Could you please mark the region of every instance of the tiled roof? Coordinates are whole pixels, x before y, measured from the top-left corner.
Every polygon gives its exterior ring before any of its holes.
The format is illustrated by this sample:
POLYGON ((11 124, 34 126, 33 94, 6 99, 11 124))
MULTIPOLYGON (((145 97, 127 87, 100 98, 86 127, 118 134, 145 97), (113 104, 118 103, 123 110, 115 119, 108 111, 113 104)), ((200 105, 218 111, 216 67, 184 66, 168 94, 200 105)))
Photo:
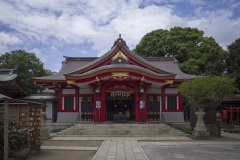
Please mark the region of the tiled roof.
POLYGON ((36 79, 43 80, 65 80, 65 78, 64 74, 67 74, 73 71, 79 69, 77 68, 82 67, 89 64, 90 63, 95 59, 98 59, 96 58, 82 58, 78 57, 80 58, 74 57, 75 58, 71 57, 66 57, 66 61, 62 62, 62 67, 59 72, 53 75, 41 77, 36 77, 36 79))
POLYGON ((176 74, 175 80, 176 79, 192 79, 198 77, 194 75, 187 74, 181 71, 179 67, 178 61, 176 61, 173 57, 172 60, 164 60, 168 58, 163 57, 161 61, 161 58, 159 57, 154 58, 150 57, 151 58, 144 58, 149 61, 148 62, 157 67, 163 69, 161 70, 165 70, 171 73, 176 74))
POLYGON ((23 86, 21 81, 18 78, 17 69, 0 69, 0 93, 2 93, 6 95, 11 97, 19 94, 24 95, 28 93, 30 91, 23 86))
POLYGON ((15 69, 0 69, 0 82, 5 82, 13 80, 17 78, 18 74, 15 73, 15 69))
POLYGON ((81 69, 86 68, 92 66, 94 64, 95 64, 104 59, 115 50, 117 46, 114 46, 112 49, 100 57, 87 64, 83 66, 79 66, 76 70, 73 70, 69 73, 73 73, 79 70, 83 70, 81 69))
MULTIPOLYGON (((172 58, 168 58, 162 57, 164 58, 158 57, 146 57, 148 58, 143 58, 141 59, 160 69, 169 72, 176 75, 175 79, 191 79, 196 78, 196 76, 183 73, 180 69, 177 61, 173 61, 175 60, 172 58)), ((73 70, 77 70, 80 68, 81 68, 91 65, 89 64, 97 63, 95 62, 100 59, 95 58, 90 59, 88 58, 77 58, 75 59, 70 59, 66 62, 63 62, 63 65, 60 71, 56 74, 49 76, 42 77, 38 77, 37 79, 50 80, 65 80, 64 74, 68 74, 72 72, 73 70)), ((89 71, 85 73, 83 73, 83 75, 98 71, 100 69, 106 69, 115 67, 112 65, 107 65, 100 68, 98 68, 95 70, 89 71)), ((137 66, 130 65, 130 66, 123 65, 121 66, 128 67, 133 67, 140 70, 145 70, 150 73, 155 74, 157 74, 153 72, 137 66)))

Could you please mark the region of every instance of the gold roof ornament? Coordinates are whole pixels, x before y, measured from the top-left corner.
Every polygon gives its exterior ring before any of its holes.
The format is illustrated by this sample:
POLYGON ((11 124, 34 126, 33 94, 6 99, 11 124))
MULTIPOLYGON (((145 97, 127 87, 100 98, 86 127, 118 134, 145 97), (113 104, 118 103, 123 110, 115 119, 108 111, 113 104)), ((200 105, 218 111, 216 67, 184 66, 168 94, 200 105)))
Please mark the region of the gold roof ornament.
POLYGON ((129 72, 113 72, 112 75, 113 77, 120 76, 129 76, 128 73, 129 72))
POLYGON ((167 80, 166 79, 165 84, 173 84, 173 80, 167 80))
POLYGON ((114 60, 118 58, 122 58, 123 59, 128 60, 128 57, 119 50, 117 54, 115 54, 112 58, 112 60, 114 60))
POLYGON ((71 80, 67 80, 67 84, 75 84, 75 82, 71 80))

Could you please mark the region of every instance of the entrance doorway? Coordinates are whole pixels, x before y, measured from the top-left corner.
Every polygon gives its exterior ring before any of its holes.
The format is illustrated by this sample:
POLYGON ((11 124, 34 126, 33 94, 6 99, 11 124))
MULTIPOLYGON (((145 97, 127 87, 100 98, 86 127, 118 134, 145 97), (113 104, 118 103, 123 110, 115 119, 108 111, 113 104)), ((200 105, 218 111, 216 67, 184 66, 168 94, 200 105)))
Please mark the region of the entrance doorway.
POLYGON ((106 113, 107 121, 114 121, 114 115, 126 115, 127 117, 127 121, 134 121, 135 115, 135 98, 134 94, 129 94, 131 95, 127 97, 125 96, 111 96, 111 93, 106 93, 106 113))

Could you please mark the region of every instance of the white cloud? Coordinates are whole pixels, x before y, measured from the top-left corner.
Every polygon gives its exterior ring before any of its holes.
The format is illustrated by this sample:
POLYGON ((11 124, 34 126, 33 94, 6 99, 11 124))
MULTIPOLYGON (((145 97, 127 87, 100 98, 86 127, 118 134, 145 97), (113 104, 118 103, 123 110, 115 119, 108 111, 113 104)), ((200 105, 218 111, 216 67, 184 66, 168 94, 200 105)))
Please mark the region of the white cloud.
MULTIPOLYGON (((239 19, 233 19, 229 18, 233 15, 233 9, 240 4, 234 3, 229 8, 213 10, 205 10, 203 0, 188 0, 196 8, 194 16, 190 15, 178 16, 176 11, 178 8, 172 3, 187 2, 183 0, 174 0, 176 1, 165 0, 106 0, 99 2, 92 0, 56 0, 52 1, 36 0, 23 0, 19 1, 12 0, 8 1, 0 1, 1 10, 0 11, 0 23, 7 27, 6 31, 0 32, 0 50, 5 50, 14 45, 24 42, 25 44, 23 48, 29 48, 37 54, 42 57, 41 60, 50 64, 49 54, 54 53, 55 56, 62 54, 60 47, 69 44, 83 44, 85 43, 92 44, 92 50, 97 50, 100 56, 111 48, 114 41, 118 38, 118 34, 121 33, 123 38, 132 50, 135 46, 146 33, 156 29, 168 29, 175 26, 188 27, 196 27, 204 31, 206 35, 214 37, 220 45, 224 47, 232 42, 238 37, 240 37, 239 29, 240 23, 239 19), (38 43, 50 46, 50 48, 41 49, 33 46, 38 43), (13 29, 14 33, 10 33, 13 29), (155 5, 156 3, 161 5, 155 5)), ((78 49, 83 54, 85 54, 85 49, 78 49)))
POLYGON ((43 54, 41 50, 36 48, 34 48, 31 50, 29 51, 36 54, 35 55, 39 58, 41 62, 46 63, 49 57, 48 55, 44 54, 43 54))
POLYGON ((16 36, 11 33, 0 32, 0 42, 1 44, 10 45, 14 45, 22 43, 22 41, 16 36))
POLYGON ((234 19, 231 18, 232 14, 233 14, 231 10, 223 10, 215 11, 210 12, 210 11, 207 12, 203 10, 198 8, 198 13, 204 15, 200 18, 199 16, 198 19, 196 21, 195 25, 192 24, 192 25, 197 27, 205 32, 205 36, 211 37, 215 38, 215 39, 219 44, 221 46, 225 49, 227 49, 227 45, 228 45, 234 41, 236 39, 240 37, 240 31, 239 33, 240 25, 240 18, 234 19))
POLYGON ((20 39, 15 35, 11 33, 1 32, 0 33, 0 54, 2 54, 10 50, 8 49, 11 48, 13 46, 18 45, 22 43, 21 39, 20 39))

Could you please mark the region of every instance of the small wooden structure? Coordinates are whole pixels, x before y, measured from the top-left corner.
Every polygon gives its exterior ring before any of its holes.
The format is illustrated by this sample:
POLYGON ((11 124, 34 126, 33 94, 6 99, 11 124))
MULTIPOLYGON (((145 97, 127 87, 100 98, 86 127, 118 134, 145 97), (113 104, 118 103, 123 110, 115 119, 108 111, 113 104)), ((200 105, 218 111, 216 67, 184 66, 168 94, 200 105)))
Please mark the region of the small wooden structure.
POLYGON ((42 114, 42 110, 43 104, 35 102, 26 101, 14 99, 11 98, 0 94, 0 101, 4 108, 4 160, 8 160, 9 144, 8 137, 9 128, 8 130, 9 117, 10 117, 16 122, 17 126, 20 130, 25 128, 28 132, 28 136, 29 143, 34 140, 39 140, 43 138, 41 135, 41 129, 45 127, 43 122, 44 122, 42 114))
POLYGON ((227 97, 224 98, 220 108, 221 110, 223 120, 227 120, 228 123, 232 123, 235 124, 240 123, 240 94, 234 94, 234 95, 227 97))
POLYGON ((239 122, 239 119, 236 118, 240 118, 238 116, 240 113, 240 107, 234 106, 228 106, 230 107, 226 107, 228 115, 229 115, 228 120, 229 118, 229 122, 233 122, 234 124, 239 122))
POLYGON ((20 129, 24 129, 26 128, 29 133, 29 137, 31 141, 32 140, 40 139, 41 135, 40 128, 41 130, 41 121, 42 109, 41 104, 37 104, 32 102, 33 103, 10 103, 9 106, 9 117, 11 117, 16 123, 18 128, 20 129))

